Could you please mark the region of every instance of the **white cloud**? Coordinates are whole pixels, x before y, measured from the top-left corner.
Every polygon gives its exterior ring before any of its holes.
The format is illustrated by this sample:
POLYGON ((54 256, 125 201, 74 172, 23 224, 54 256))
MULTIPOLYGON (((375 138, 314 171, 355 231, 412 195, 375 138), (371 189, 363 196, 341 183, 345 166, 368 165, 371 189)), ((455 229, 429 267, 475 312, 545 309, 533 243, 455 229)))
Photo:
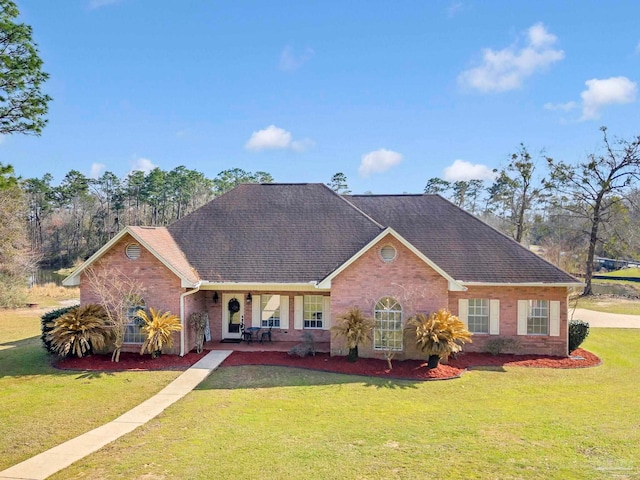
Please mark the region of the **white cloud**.
POLYGON ((381 173, 400 163, 403 158, 402 154, 390 150, 380 149, 379 150, 373 151, 366 154, 361 157, 361 163, 358 170, 359 176, 366 177, 373 173, 381 173))
POLYGON ((291 133, 283 129, 272 124, 264 129, 253 132, 250 138, 245 145, 245 149, 256 151, 281 149, 282 150, 292 150, 296 152, 302 152, 312 148, 315 144, 312 139, 293 140, 291 133))
POLYGON ((136 158, 130 162, 131 166, 131 171, 141 171, 145 173, 149 173, 152 170, 157 167, 152 161, 146 158, 136 158))
POLYGON ((578 107, 578 102, 570 101, 565 103, 556 103, 558 104, 551 103, 547 103, 544 105, 544 109, 555 111, 559 111, 568 112, 578 107))
POLYGON ((539 71, 564 58, 564 51, 552 48, 557 40, 556 36, 548 32, 543 23, 537 23, 529 28, 526 33, 526 42, 524 47, 520 48, 515 44, 501 50, 483 49, 482 54, 482 63, 478 66, 462 72, 457 78, 460 85, 484 92, 500 92, 520 88, 524 80, 539 71))
POLYGON ((496 174, 487 166, 480 164, 473 164, 463 160, 457 159, 449 166, 444 169, 444 179, 448 181, 467 181, 476 179, 481 180, 493 180, 496 174))
POLYGON ((106 169, 106 165, 99 163, 92 163, 89 176, 90 178, 95 179, 99 178, 101 175, 106 169))
POLYGON ((612 77, 605 79, 592 79, 585 82, 587 89, 581 93, 582 103, 582 115, 581 120, 590 120, 599 118, 601 109, 606 106, 612 104, 625 104, 635 102, 637 93, 637 84, 626 77, 623 76, 619 77, 612 77))
POLYGON ((280 55, 279 66, 281 70, 290 72, 296 70, 311 59, 315 54, 314 50, 308 47, 300 54, 296 55, 292 47, 288 45, 286 45, 280 55))
POLYGON ((123 0, 90 0, 88 4, 88 8, 91 10, 98 9, 103 7, 117 4, 121 2, 123 0))
POLYGON ((639 42, 636 47, 636 53, 639 54, 640 54, 640 42, 639 42))

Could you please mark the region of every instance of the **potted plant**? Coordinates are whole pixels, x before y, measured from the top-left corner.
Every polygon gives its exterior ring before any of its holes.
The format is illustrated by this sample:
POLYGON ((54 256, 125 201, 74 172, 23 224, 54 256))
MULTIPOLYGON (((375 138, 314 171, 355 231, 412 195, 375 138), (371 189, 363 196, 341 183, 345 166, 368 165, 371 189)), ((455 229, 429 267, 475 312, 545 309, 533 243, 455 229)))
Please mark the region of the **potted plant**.
POLYGON ((164 346, 171 348, 173 344, 173 332, 181 330, 180 318, 167 311, 161 314, 161 311, 150 308, 150 316, 143 310, 138 311, 138 316, 144 321, 144 325, 141 330, 145 334, 146 338, 141 348, 141 355, 147 352, 151 353, 153 358, 159 357, 164 346))
POLYGON ((349 349, 347 360, 354 363, 358 358, 358 345, 366 341, 371 339, 371 333, 373 329, 373 320, 365 316, 358 307, 352 307, 346 312, 337 317, 338 324, 330 328, 334 334, 334 338, 340 336, 344 338, 349 349))
POLYGON ((471 342, 471 334, 460 319, 444 308, 432 313, 428 316, 419 312, 408 320, 406 330, 414 336, 417 347, 428 356, 428 368, 437 368, 440 360, 446 360, 450 355, 461 351, 464 343, 471 342))

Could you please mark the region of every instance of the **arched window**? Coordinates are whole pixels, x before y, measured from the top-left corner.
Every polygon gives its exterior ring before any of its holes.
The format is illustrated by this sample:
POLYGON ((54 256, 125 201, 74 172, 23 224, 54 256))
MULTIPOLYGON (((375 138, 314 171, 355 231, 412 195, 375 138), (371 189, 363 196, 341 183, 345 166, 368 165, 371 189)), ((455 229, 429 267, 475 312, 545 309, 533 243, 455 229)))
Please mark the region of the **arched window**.
POLYGON ((374 349, 379 350, 386 350, 401 351, 403 347, 402 340, 402 307, 393 297, 384 297, 377 302, 374 311, 374 349))
POLYGON ((138 295, 131 295, 127 300, 126 312, 128 323, 125 330, 124 341, 125 344, 140 344, 144 342, 144 336, 141 330, 142 320, 138 315, 138 311, 147 309, 144 299, 138 295))

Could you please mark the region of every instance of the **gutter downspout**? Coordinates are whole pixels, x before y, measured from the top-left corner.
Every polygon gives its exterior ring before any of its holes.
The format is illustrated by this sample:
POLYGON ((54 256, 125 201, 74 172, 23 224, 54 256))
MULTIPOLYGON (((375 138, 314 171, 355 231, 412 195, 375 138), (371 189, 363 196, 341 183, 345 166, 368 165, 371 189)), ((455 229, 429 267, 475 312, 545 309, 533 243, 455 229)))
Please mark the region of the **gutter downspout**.
POLYGON ((180 355, 182 358, 185 354, 185 317, 185 304, 184 300, 186 296, 191 295, 199 291, 202 283, 202 281, 198 281, 195 285, 193 290, 185 292, 180 295, 180 313, 181 325, 182 327, 180 333, 180 355))

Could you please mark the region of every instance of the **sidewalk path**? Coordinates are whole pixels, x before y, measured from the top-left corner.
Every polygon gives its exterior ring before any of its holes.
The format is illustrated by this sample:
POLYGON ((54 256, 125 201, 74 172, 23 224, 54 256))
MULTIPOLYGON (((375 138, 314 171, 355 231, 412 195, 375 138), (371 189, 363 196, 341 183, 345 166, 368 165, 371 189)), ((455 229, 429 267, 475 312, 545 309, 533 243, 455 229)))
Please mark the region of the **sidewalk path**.
POLYGON ((0 479, 42 480, 67 467, 76 461, 98 450, 109 443, 143 425, 190 392, 227 358, 233 352, 226 350, 212 351, 187 370, 171 383, 157 394, 116 419, 104 425, 86 433, 0 472, 0 479))
MULTIPOLYGON (((640 328, 640 315, 616 314, 593 311, 594 310, 576 309, 572 319, 578 320, 582 320, 589 323, 590 327, 619 328, 640 328)), ((571 311, 569 311, 569 316, 571 319, 571 311)))

